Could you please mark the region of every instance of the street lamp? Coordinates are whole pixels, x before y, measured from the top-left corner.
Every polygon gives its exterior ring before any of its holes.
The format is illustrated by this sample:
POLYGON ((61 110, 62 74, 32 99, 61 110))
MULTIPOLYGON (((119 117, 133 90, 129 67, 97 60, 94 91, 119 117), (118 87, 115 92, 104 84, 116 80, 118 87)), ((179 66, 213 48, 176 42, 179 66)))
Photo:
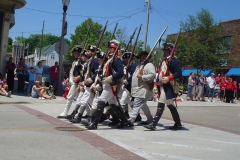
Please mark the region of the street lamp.
POLYGON ((68 8, 68 6, 70 2, 70 0, 62 0, 63 8, 63 14, 62 29, 61 36, 59 52, 59 71, 57 87, 57 94, 55 95, 61 96, 62 83, 63 67, 63 47, 64 37, 66 34, 65 26, 66 22, 66 12, 68 8))

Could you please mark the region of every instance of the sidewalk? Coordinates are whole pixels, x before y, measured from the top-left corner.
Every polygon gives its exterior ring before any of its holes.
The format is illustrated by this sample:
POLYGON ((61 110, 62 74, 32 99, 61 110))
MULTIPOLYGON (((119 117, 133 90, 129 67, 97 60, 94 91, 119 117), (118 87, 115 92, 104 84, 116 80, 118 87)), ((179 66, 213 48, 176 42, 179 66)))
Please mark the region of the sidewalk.
MULTIPOLYGON (((188 123, 183 123, 184 127, 181 131, 173 131, 166 129, 173 124, 172 119, 167 119, 163 118, 160 121, 156 131, 148 131, 140 125, 136 123, 133 129, 129 127, 120 130, 113 127, 108 126, 106 121, 104 124, 99 124, 98 130, 79 132, 72 132, 72 136, 77 136, 81 140, 85 141, 94 152, 84 152, 84 158, 93 156, 92 153, 96 153, 95 149, 108 155, 109 157, 102 155, 100 159, 120 159, 135 159, 133 158, 127 158, 126 155, 130 156, 128 151, 141 157, 144 159, 156 160, 161 159, 190 159, 194 160, 201 159, 238 159, 240 156, 240 135, 217 130, 188 123), (117 154, 114 150, 110 149, 112 145, 116 145, 120 148, 114 148, 121 151, 122 154, 117 154), (118 155, 118 157, 114 157, 114 155, 118 155), (94 148, 90 147, 91 146, 96 147, 94 148)), ((30 114, 57 126, 66 126, 67 124, 72 125, 66 120, 60 120, 55 118, 58 114, 62 112, 65 106, 66 100, 60 97, 54 100, 40 100, 29 97, 13 95, 12 98, 4 97, 0 96, 0 101, 4 102, 0 106, 0 110, 5 105, 16 107, 30 114)), ((182 108, 189 106, 189 108, 198 109, 194 106, 207 106, 216 108, 218 105, 221 108, 226 108, 223 106, 231 106, 238 109, 239 104, 227 104, 216 101, 215 103, 209 102, 184 101, 178 103, 179 109, 183 113, 182 108)), ((76 152, 81 151, 83 143, 78 145, 74 143, 75 148, 71 147, 66 142, 66 151, 62 153, 65 156, 73 150, 76 152)), ((149 101, 148 104, 155 113, 157 102, 149 101)), ((79 124, 73 125, 85 129, 83 125, 79 124)), ((164 115, 169 114, 168 109, 165 109, 164 115)), ((69 114, 73 109, 76 103, 73 103, 69 114)), ((33 127, 38 127, 37 122, 33 127)), ((197 118, 199 113, 196 113, 195 117, 197 118)), ((238 115, 240 110, 236 110, 238 115)), ((70 160, 71 155, 67 156, 70 160)), ((142 117, 146 120, 146 116, 142 117)), ((58 134, 56 131, 54 134, 58 134)), ((234 122, 238 123, 239 121, 234 122)), ((68 136, 70 138, 69 133, 68 136)))

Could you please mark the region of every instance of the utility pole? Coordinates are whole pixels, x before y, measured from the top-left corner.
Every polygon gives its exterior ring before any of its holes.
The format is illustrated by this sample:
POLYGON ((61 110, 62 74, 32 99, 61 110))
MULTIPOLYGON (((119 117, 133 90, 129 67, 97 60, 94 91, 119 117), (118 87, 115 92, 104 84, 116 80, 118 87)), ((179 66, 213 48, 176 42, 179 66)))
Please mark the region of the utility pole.
POLYGON ((40 47, 39 60, 40 62, 41 58, 42 46, 43 37, 44 27, 44 25, 45 21, 43 21, 42 33, 40 43, 40 47))
POLYGON ((148 30, 149 19, 150 9, 150 0, 146 0, 145 2, 147 3, 147 7, 146 22, 146 27, 145 31, 144 40, 143 50, 146 51, 147 40, 148 30))

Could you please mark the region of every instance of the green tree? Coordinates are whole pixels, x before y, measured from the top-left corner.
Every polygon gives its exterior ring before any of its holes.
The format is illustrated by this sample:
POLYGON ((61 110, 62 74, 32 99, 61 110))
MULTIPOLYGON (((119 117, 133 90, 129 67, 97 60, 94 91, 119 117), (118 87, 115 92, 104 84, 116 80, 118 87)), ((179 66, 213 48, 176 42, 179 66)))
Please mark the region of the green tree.
MULTIPOLYGON (((198 69, 214 68, 218 67, 218 61, 219 57, 215 54, 221 38, 220 37, 222 30, 220 26, 215 22, 212 16, 208 10, 206 9, 201 9, 201 11, 197 13, 196 17, 190 14, 188 19, 184 22, 180 22, 180 24, 183 30, 183 32, 179 41, 179 43, 177 47, 177 55, 179 58, 181 63, 184 64, 188 64, 188 65, 198 69)), ((168 39, 168 41, 172 41, 173 43, 173 39, 168 39)))
MULTIPOLYGON (((51 34, 43 34, 43 36, 40 34, 31 34, 28 38, 22 37, 16 37, 16 41, 18 41, 24 43, 24 45, 29 45, 29 50, 28 54, 30 55, 33 54, 36 48, 45 47, 43 46, 51 45, 55 43, 60 41, 61 37, 60 36, 56 36, 51 34), (41 41, 42 38, 42 43, 41 41)), ((67 39, 64 40, 68 43, 69 43, 71 42, 67 39)))
POLYGON ((13 40, 10 36, 8 39, 8 43, 7 52, 12 52, 12 46, 13 40))
MULTIPOLYGON (((85 48, 87 48, 88 45, 95 45, 98 40, 99 37, 101 32, 102 25, 98 23, 93 22, 91 18, 89 18, 83 22, 82 23, 81 25, 77 26, 75 30, 75 34, 71 34, 70 40, 71 38, 71 43, 69 48, 69 52, 66 55, 66 59, 72 61, 74 58, 70 51, 75 45, 79 45, 83 46, 85 42, 85 38, 86 40, 86 44, 85 48), (90 25, 90 30, 87 40, 86 37, 88 31, 88 28, 90 25)), ((102 42, 100 48, 102 48, 103 44, 102 42)), ((108 35, 110 33, 105 33, 106 36, 106 34, 108 35)))

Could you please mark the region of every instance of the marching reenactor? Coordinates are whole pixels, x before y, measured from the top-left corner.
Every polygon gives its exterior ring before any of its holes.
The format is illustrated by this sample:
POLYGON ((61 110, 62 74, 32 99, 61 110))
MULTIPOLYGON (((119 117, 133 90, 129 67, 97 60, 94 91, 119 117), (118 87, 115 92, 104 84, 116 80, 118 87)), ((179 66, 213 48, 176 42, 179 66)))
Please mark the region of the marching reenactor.
POLYGON ((174 56, 174 52, 172 51, 174 47, 173 44, 169 43, 165 43, 163 49, 162 49, 164 53, 165 59, 161 64, 158 73, 158 80, 160 87, 160 96, 158 100, 158 104, 156 114, 152 121, 149 125, 144 125, 144 127, 151 130, 155 130, 156 126, 162 115, 166 104, 170 111, 172 115, 173 119, 175 123, 170 129, 172 129, 177 130, 182 128, 182 126, 180 118, 176 107, 173 100, 175 97, 173 86, 172 82, 178 78, 182 77, 182 72, 181 67, 179 62, 174 56))
POLYGON ((87 50, 87 54, 89 58, 87 62, 87 69, 85 73, 84 80, 81 84, 81 86, 84 86, 84 89, 85 91, 79 102, 81 102, 77 105, 80 105, 80 109, 78 114, 77 117, 71 120, 70 121, 70 122, 75 123, 80 123, 82 118, 82 115, 86 108, 88 110, 87 113, 89 117, 90 111, 90 106, 92 103, 94 96, 92 91, 90 91, 90 87, 93 83, 95 80, 96 75, 98 67, 98 61, 96 57, 95 59, 95 55, 97 50, 96 46, 89 45, 87 50))
POLYGON ((142 109, 147 118, 147 120, 146 122, 142 122, 142 124, 150 123, 152 121, 152 117, 151 113, 147 104, 147 100, 151 97, 153 96, 152 88, 149 87, 149 84, 152 84, 156 73, 155 68, 153 64, 147 61, 145 61, 147 56, 149 55, 149 53, 145 51, 141 51, 136 58, 138 58, 141 63, 140 65, 137 66, 135 71, 132 76, 132 82, 131 93, 132 97, 134 97, 133 109, 129 119, 127 119, 131 122, 132 126, 134 122, 138 114, 139 114, 140 108, 142 109), (140 74, 140 71, 143 66, 143 70, 142 74, 140 74), (142 64, 143 62, 146 64, 142 64))
POLYGON ((78 83, 81 79, 82 78, 80 74, 79 75, 79 70, 77 69, 79 64, 79 59, 82 49, 82 47, 80 46, 74 46, 71 51, 73 54, 75 58, 75 60, 73 61, 71 69, 69 75, 69 82, 71 86, 69 92, 67 96, 67 101, 66 106, 64 110, 57 118, 66 118, 68 112, 70 108, 73 101, 74 96, 76 95, 76 91, 78 84, 78 83))
POLYGON ((117 98, 117 94, 116 91, 118 90, 117 83, 124 75, 122 62, 121 62, 120 58, 116 56, 116 52, 118 52, 119 48, 120 42, 116 40, 112 40, 108 42, 108 50, 106 55, 108 59, 107 60, 104 64, 102 72, 102 77, 104 78, 100 78, 102 85, 103 90, 99 98, 98 97, 97 109, 96 113, 91 124, 85 128, 91 129, 97 129, 97 126, 102 115, 104 110, 105 104, 108 102, 110 106, 121 121, 119 126, 116 127, 119 128, 123 128, 125 123, 127 122, 127 120, 124 115, 124 113, 121 107, 117 98))
POLYGON ((81 62, 79 66, 78 64, 78 69, 80 73, 80 75, 82 75, 81 81, 78 84, 78 86, 76 90, 79 92, 79 96, 78 94, 76 105, 75 108, 70 115, 66 116, 65 118, 69 120, 74 119, 75 116, 78 112, 79 107, 80 109, 80 104, 79 106, 82 97, 85 91, 83 86, 80 85, 81 82, 82 84, 82 82, 84 78, 85 77, 83 77, 87 67, 87 63, 86 62, 88 59, 87 51, 85 49, 81 54, 81 62))

